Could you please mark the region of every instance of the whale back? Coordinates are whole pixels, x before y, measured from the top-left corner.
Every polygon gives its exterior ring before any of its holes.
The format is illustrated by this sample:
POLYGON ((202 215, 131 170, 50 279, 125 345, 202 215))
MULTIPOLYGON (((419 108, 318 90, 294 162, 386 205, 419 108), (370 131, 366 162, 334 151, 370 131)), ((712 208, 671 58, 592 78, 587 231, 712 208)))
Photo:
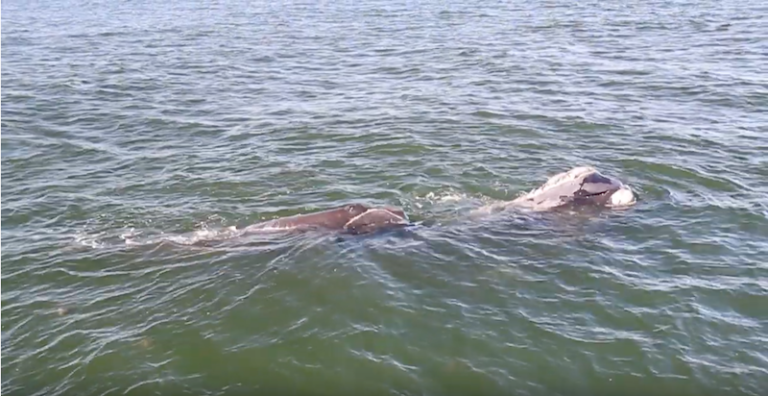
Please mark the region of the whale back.
POLYGON ((341 230, 351 220, 367 211, 369 208, 361 204, 349 204, 344 206, 313 213, 296 215, 267 221, 249 226, 248 230, 276 230, 299 229, 322 228, 341 230))
POLYGON ((402 209, 389 206, 377 207, 373 208, 360 204, 349 204, 340 207, 318 212, 291 216, 267 221, 249 226, 245 231, 271 231, 292 230, 299 231, 315 229, 329 229, 354 234, 365 234, 377 231, 377 230, 403 226, 409 224, 407 216, 402 209))
POLYGON ((346 232, 354 234, 365 234, 380 230, 405 226, 409 224, 408 218, 401 209, 392 207, 382 207, 380 208, 372 208, 349 220, 344 226, 346 232))

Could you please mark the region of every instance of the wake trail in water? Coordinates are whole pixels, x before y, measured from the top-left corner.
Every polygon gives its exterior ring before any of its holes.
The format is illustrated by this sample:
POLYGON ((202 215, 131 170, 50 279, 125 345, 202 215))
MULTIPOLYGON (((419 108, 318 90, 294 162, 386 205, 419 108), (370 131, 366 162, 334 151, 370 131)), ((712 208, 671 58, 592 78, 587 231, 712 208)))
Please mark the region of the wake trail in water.
POLYGON ((173 243, 179 245, 194 245, 199 243, 208 242, 224 241, 239 237, 245 234, 244 228, 239 230, 234 226, 219 228, 209 228, 205 227, 188 233, 176 234, 162 234, 158 236, 151 236, 144 238, 141 237, 141 233, 136 233, 134 229, 120 236, 124 241, 125 245, 130 246, 152 245, 167 242, 173 243))
POLYGON ((253 249, 257 246, 271 246, 294 242, 298 239, 307 239, 311 233, 304 235, 284 229, 275 229, 253 230, 246 227, 240 228, 236 226, 214 226, 203 223, 198 225, 199 228, 188 232, 170 233, 160 230, 149 228, 138 228, 134 227, 118 229, 104 229, 100 230, 88 229, 80 230, 73 236, 74 247, 96 249, 154 247, 164 245, 178 246, 188 248, 222 249, 226 250, 253 249))

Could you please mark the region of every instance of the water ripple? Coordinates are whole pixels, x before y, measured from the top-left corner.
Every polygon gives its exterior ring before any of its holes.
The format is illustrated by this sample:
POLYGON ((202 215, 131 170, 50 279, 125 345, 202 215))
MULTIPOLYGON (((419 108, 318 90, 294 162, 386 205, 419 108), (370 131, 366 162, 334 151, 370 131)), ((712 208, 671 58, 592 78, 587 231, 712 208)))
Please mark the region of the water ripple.
POLYGON ((406 394, 558 394, 583 393, 762 394, 768 369, 765 302, 768 291, 768 192, 766 91, 763 7, 759 2, 663 1, 616 3, 500 3, 369 1, 256 3, 235 1, 206 4, 61 0, 47 3, 14 1, 4 2, 2 93, 3 262, 2 385, 8 394, 133 394, 174 391, 220 395, 240 391, 327 393, 366 391, 406 394), (511 199, 567 167, 591 164, 628 182, 639 194, 640 204, 631 210, 589 215, 504 212, 480 218, 469 217, 470 210, 493 201, 511 199), (350 201, 401 205, 413 220, 429 224, 401 233, 355 239, 316 235, 270 237, 241 235, 237 230, 261 220, 335 206, 350 201))

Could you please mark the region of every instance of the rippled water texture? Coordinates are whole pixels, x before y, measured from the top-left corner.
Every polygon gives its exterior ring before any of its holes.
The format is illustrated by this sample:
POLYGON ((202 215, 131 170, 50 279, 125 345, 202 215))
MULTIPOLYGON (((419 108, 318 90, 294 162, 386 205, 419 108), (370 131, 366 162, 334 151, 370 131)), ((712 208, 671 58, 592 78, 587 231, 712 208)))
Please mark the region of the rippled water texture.
POLYGON ((766 5, 760 1, 496 2, 425 1, 257 2, 10 0, 2 2, 2 389, 6 395, 224 394, 537 395, 764 395, 768 384, 768 63, 766 5), (549 175, 580 165, 592 165, 634 187, 641 199, 633 209, 592 213, 528 213, 513 210, 479 218, 467 215, 482 204, 511 199, 543 183, 549 175), (323 234, 238 237, 231 231, 265 219, 328 208, 352 201, 402 206, 419 226, 403 232, 355 238, 323 234))

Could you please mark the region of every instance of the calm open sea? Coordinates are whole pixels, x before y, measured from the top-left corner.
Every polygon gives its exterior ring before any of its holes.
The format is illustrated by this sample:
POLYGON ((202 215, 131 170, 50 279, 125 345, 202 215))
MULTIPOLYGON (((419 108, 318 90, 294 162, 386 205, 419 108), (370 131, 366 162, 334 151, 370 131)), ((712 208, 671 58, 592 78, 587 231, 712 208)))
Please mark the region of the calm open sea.
POLYGON ((768 383, 768 8, 764 1, 416 1, 394 0, 248 2, 222 1, 5 0, 2 12, 2 388, 6 395, 294 394, 321 395, 668 395, 673 396, 766 395, 768 383), (632 185, 641 199, 633 209, 589 214, 531 214, 513 211, 475 220, 466 213, 490 201, 508 200, 543 183, 550 174, 589 164, 632 185), (413 220, 433 223, 407 232, 341 239, 331 235, 231 237, 226 228, 350 203, 401 205, 413 220))

